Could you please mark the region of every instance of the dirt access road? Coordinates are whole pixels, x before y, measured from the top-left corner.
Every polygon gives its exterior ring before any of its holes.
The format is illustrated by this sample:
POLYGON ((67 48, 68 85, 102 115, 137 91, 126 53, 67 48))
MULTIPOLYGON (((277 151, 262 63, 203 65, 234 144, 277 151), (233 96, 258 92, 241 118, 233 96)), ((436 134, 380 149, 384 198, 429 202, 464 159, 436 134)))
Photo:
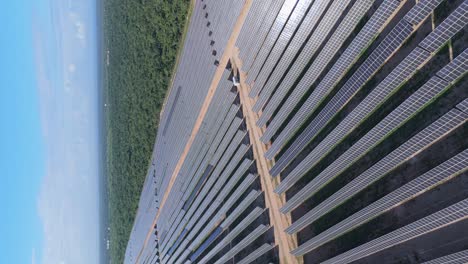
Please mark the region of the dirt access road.
MULTIPOLYGON (((291 218, 290 214, 283 215, 279 210, 285 202, 285 195, 277 195, 274 190, 279 181, 279 177, 273 178, 269 172, 273 164, 264 157, 267 146, 260 141, 260 137, 264 131, 256 125, 259 115, 251 110, 256 101, 248 96, 250 88, 245 82, 246 78, 246 72, 238 71, 240 78, 240 85, 238 88, 243 112, 246 122, 253 149, 259 176, 261 181, 262 188, 264 192, 266 205, 269 208, 270 220, 274 228, 275 242, 279 249, 279 253, 280 263, 286 263, 290 264, 303 263, 302 257, 295 257, 289 252, 297 247, 297 240, 296 235, 287 235, 284 231, 291 223, 291 218)), ((234 71, 242 67, 242 61, 238 58, 239 51, 236 47, 232 57, 232 63, 234 71)))

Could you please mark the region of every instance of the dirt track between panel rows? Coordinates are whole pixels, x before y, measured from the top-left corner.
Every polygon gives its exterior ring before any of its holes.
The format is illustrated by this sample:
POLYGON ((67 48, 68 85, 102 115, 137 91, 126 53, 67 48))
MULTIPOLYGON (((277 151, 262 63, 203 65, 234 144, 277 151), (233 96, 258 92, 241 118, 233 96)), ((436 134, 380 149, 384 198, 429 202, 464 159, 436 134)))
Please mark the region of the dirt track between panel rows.
MULTIPOLYGON (((283 215, 279 210, 285 202, 285 195, 277 195, 274 191, 275 187, 279 182, 279 177, 273 178, 269 172, 273 164, 264 157, 267 146, 260 141, 260 137, 264 131, 255 124, 260 116, 251 109, 256 102, 248 96, 250 88, 245 82, 246 73, 239 71, 240 79, 239 94, 243 112, 249 133, 259 176, 261 181, 262 188, 264 192, 266 205, 269 210, 271 224, 274 228, 275 240, 275 244, 278 245, 280 262, 281 263, 295 264, 303 262, 301 257, 297 258, 290 253, 291 250, 297 247, 297 240, 295 235, 287 235, 284 231, 291 223, 291 218, 290 214, 283 215)), ((238 56, 239 50, 236 48, 232 58, 234 71, 241 67, 242 63, 238 56)))

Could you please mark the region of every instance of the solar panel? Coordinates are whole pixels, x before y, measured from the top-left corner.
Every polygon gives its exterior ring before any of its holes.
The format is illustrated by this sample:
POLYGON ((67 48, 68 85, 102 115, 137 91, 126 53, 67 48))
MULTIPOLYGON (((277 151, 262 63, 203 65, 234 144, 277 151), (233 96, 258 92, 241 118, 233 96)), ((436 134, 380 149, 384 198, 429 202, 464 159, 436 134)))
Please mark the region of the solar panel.
POLYGON ((438 72, 437 75, 443 79, 449 82, 454 82, 458 78, 468 71, 468 49, 465 49, 461 54, 454 59, 454 63, 452 63, 449 67, 445 67, 438 72))
POLYGON ((463 112, 468 114, 468 99, 466 99, 464 100, 456 106, 459 110, 463 111, 463 112))
POLYGON ((246 210, 249 205, 258 197, 259 193, 258 191, 254 190, 252 190, 241 202, 232 212, 220 225, 220 227, 224 229, 230 226, 240 215, 244 210, 246 210))
MULTIPOLYGON (((177 222, 173 222, 170 230, 170 234, 176 234, 180 233, 186 224, 191 220, 193 215, 201 214, 202 211, 196 210, 200 205, 202 201, 206 196, 218 177, 228 161, 232 156, 234 152, 237 148, 241 142, 245 135, 245 132, 237 131, 237 132, 226 151, 224 152, 222 157, 219 162, 216 163, 215 169, 204 185, 202 189, 198 194, 195 200, 190 207, 187 213, 185 214, 183 219, 180 224, 177 222), (171 230, 176 230, 172 232, 171 230)), ((163 243, 166 241, 163 241, 162 245, 172 244, 175 239, 174 235, 170 239, 168 243, 163 243)), ((199 216, 194 218, 199 220, 199 216)), ((194 225, 191 222, 190 225, 194 225)))
MULTIPOLYGON (((233 193, 223 205, 216 217, 215 217, 207 224, 202 226, 204 227, 200 234, 195 237, 197 230, 195 229, 189 234, 188 239, 196 238, 192 242, 187 249, 194 250, 196 246, 198 246, 213 228, 219 221, 219 218, 223 216, 234 204, 247 189, 254 180, 256 176, 249 174, 236 189, 233 193)), ((230 226, 226 223, 223 226, 223 228, 230 226)), ((183 259, 183 257, 180 258, 183 259)), ((198 224, 197 227, 198 229, 198 224)))
POLYGON ((263 255, 272 249, 273 249, 273 245, 267 244, 263 244, 262 246, 258 248, 246 257, 237 263, 240 264, 247 264, 251 263, 261 256, 263 255))
MULTIPOLYGON (((214 131, 218 131, 217 127, 221 124, 223 117, 229 108, 228 106, 234 99, 235 94, 229 92, 229 89, 225 89, 225 83, 221 82, 218 88, 215 93, 215 98, 219 98, 222 94, 223 99, 219 99, 217 103, 212 104, 209 106, 209 110, 219 112, 220 114, 218 117, 203 123, 203 124, 200 130, 208 129, 214 131), (226 105, 222 106, 224 102, 226 105)), ((177 181, 174 184, 178 189, 181 183, 180 179, 184 178, 187 179, 184 183, 183 189, 185 190, 187 182, 191 182, 189 176, 188 172, 190 166, 192 166, 187 164, 192 164, 200 161, 197 156, 197 160, 193 157, 196 152, 204 151, 208 150, 206 144, 203 144, 203 139, 205 136, 208 137, 214 136, 213 132, 204 134, 203 132, 196 136, 195 140, 185 162, 184 163, 181 169, 182 176, 178 177, 177 181)), ((168 203, 166 203, 165 209, 171 211, 178 209, 174 207, 174 206, 178 200, 174 198, 175 193, 171 193, 169 199, 168 203)), ((164 217, 161 217, 161 226, 168 222, 164 217)), ((212 113, 209 111, 206 116, 207 119, 213 117, 212 113)), ((227 76, 225 72, 222 76, 227 76)), ((169 214, 165 213, 164 216, 169 214)))
POLYGON ((245 47, 245 59, 243 63, 242 69, 247 72, 249 71, 251 67, 253 62, 257 55, 259 50, 261 47, 270 29, 281 9, 285 0, 279 0, 277 1, 271 1, 271 3, 263 18, 259 21, 259 29, 255 33, 255 34, 250 37, 251 39, 247 47, 245 47))
POLYGON ((451 37, 467 25, 468 21, 468 1, 464 1, 456 10, 451 13, 447 19, 443 21, 441 25, 428 36, 420 45, 423 48, 431 52, 435 52, 438 48, 440 46, 445 43, 447 38, 451 37))
POLYGON ((260 216, 263 211, 263 209, 257 207, 247 216, 236 226, 212 249, 198 262, 196 262, 202 264, 206 263, 213 257, 226 245, 234 238, 240 233, 251 223, 257 218, 260 216))
MULTIPOLYGON (((235 117, 227 132, 224 136, 212 158, 209 163, 213 166, 217 166, 216 165, 221 157, 221 156, 228 145, 231 141, 232 138, 237 131, 243 120, 238 117, 235 117)), ((213 147, 216 148, 216 146, 213 147)))
MULTIPOLYGON (((198 212, 202 212, 208 207, 211 202, 221 204, 225 198, 218 198, 218 194, 221 188, 230 189, 231 191, 234 186, 230 185, 230 186, 225 185, 234 168, 239 164, 240 160, 245 154, 248 148, 246 145, 241 145, 235 155, 231 159, 228 165, 224 170, 221 175, 218 176, 215 184, 210 191, 208 195, 203 202, 197 209, 198 212)), ((201 222, 206 222, 211 214, 210 212, 204 212, 201 222)), ((191 229, 195 223, 194 221, 186 226, 187 229, 191 229)), ((197 217, 194 219, 190 219, 197 221, 201 217, 197 217)), ((210 208, 213 210, 217 208, 217 206, 210 208)))
POLYGON ((232 106, 216 136, 214 140, 210 140, 214 145, 205 144, 202 151, 206 153, 208 147, 210 148, 208 151, 208 155, 198 155, 197 160, 194 161, 195 168, 185 172, 189 175, 195 175, 192 177, 192 181, 186 181, 181 189, 186 191, 182 199, 183 201, 187 200, 196 183, 196 180, 200 178, 203 172, 203 168, 205 168, 208 164, 208 162, 214 154, 215 148, 219 146, 218 151, 224 151, 228 143, 236 131, 236 127, 239 127, 241 120, 239 119, 232 121, 235 116, 237 112, 238 108, 237 106, 232 106), (226 135, 226 130, 231 126, 230 132, 226 135), (225 135, 226 137, 222 143, 220 144, 221 141, 225 135), (201 166, 200 163, 204 160, 201 166), (198 171, 195 170, 199 167, 198 171), (190 186, 188 185, 190 182, 190 186))
POLYGON ((240 33, 236 42, 236 46, 240 48, 239 55, 241 59, 245 59, 244 54, 245 56, 245 50, 248 44, 251 40, 251 35, 258 30, 259 26, 259 22, 265 14, 271 2, 263 1, 254 1, 251 6, 248 13, 247 17, 243 25, 240 33))
POLYGON ((413 8, 405 15, 404 19, 413 24, 416 25, 422 22, 443 0, 422 0, 418 2, 417 3, 414 8, 413 8))

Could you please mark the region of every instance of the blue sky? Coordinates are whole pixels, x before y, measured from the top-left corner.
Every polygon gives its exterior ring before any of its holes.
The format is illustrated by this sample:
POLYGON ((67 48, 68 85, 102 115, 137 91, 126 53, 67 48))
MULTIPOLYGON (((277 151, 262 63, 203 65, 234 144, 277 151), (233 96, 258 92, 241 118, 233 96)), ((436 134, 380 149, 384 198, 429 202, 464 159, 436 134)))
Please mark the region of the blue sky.
POLYGON ((2 124, 0 131, 1 149, 0 166, 2 173, 0 188, 0 202, 3 208, 0 229, 0 263, 98 263, 99 258, 98 155, 98 93, 96 60, 97 52, 95 4, 93 0, 16 0, 3 2, 0 11, 0 21, 7 27, 0 35, 1 58, 0 63, 0 112, 2 124))

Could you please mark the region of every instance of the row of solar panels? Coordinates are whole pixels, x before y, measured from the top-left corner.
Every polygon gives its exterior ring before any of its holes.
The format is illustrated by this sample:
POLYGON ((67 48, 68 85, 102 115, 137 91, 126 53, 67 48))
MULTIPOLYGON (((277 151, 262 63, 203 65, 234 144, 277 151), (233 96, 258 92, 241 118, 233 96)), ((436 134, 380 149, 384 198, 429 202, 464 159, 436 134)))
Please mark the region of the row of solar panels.
MULTIPOLYGON (((254 26, 243 31, 238 42, 244 70, 252 87, 249 95, 256 100, 253 110, 259 113, 258 126, 266 129, 260 140, 269 146, 265 157, 276 161, 270 172, 275 177, 282 174, 281 181, 274 192, 286 195, 287 201, 280 211, 285 214, 297 209, 306 212, 296 213, 292 225, 284 231, 291 235, 300 232, 360 193, 418 154, 439 142, 448 134, 465 126, 468 116, 464 108, 468 101, 463 101, 430 124, 417 129, 413 135, 380 158, 371 166, 319 202, 310 201, 330 183, 351 169, 356 163, 383 146, 382 142, 397 133, 405 133, 402 128, 415 121, 414 117, 443 95, 449 93, 468 72, 468 50, 465 42, 460 52, 424 83, 411 82, 413 86, 399 103, 388 102, 396 94, 406 94, 401 90, 426 66, 453 37, 466 29, 468 21, 468 1, 449 2, 441 0, 426 0, 414 2, 385 0, 381 1, 285 1, 280 9, 272 3, 257 8, 258 19, 250 18, 254 26), (452 7, 441 22, 432 21, 432 31, 428 30, 429 17, 442 2, 452 7), (263 28, 255 24, 272 17, 261 14, 271 12, 273 6, 278 14, 266 34, 258 34, 258 38, 249 39, 248 35, 254 35, 263 28), (351 135, 356 135, 363 126, 373 122, 375 125, 352 142, 351 135), (384 106, 392 105, 393 109, 386 114, 377 113, 384 106), (381 120, 368 121, 380 115, 381 120), (350 145, 343 149, 345 141, 350 145), (339 153, 331 159, 331 153, 339 153)), ((465 150, 455 156, 446 156, 446 161, 322 232, 301 239, 299 246, 290 253, 302 256, 335 239, 391 209, 465 172, 467 168, 468 154, 465 150)), ((372 242, 357 253, 344 253, 329 260, 329 263, 348 263, 393 246, 375 246, 372 242)), ((407 236, 411 239, 436 229, 449 222, 441 222, 432 229, 407 236)), ((460 213, 454 221, 466 219, 466 213, 460 213)), ((452 210, 455 205, 441 211, 452 210)))

